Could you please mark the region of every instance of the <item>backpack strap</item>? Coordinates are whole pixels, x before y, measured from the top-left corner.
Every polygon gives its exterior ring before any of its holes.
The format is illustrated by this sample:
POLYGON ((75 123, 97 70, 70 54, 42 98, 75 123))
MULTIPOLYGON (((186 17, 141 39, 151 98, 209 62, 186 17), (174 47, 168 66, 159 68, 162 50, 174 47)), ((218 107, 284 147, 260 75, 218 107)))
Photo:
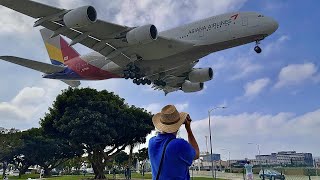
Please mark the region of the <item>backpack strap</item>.
POLYGON ((165 154, 166 149, 168 144, 170 144, 168 143, 174 139, 174 138, 167 140, 167 142, 166 142, 164 147, 163 150, 161 159, 157 175, 156 180, 159 180, 161 171, 162 170, 162 166, 165 154))

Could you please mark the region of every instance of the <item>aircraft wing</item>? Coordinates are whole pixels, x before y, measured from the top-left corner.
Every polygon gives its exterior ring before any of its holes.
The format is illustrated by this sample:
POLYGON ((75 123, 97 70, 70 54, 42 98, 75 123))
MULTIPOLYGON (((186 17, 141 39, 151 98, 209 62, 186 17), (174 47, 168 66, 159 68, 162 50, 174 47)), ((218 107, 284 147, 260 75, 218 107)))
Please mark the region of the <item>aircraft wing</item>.
POLYGON ((17 57, 9 56, 0 56, 0 60, 1 59, 5 61, 9 62, 22 66, 38 71, 44 73, 49 74, 53 73, 62 72, 65 68, 65 67, 49 64, 40 62, 27 59, 17 57))
POLYGON ((14 10, 34 18, 39 18, 35 23, 34 27, 40 25, 55 32, 51 35, 54 36, 61 34, 71 39, 72 40, 71 45, 79 43, 100 53, 121 67, 125 67, 131 60, 132 55, 137 55, 145 59, 160 59, 166 57, 193 47, 193 44, 187 42, 165 38, 160 36, 158 39, 148 44, 142 45, 128 46, 128 43, 124 41, 123 35, 135 27, 131 27, 123 26, 99 20, 92 24, 85 27, 77 28, 67 28, 63 21, 63 16, 71 10, 62 9, 46 5, 29 0, 0 0, 0 4, 6 7, 14 10))

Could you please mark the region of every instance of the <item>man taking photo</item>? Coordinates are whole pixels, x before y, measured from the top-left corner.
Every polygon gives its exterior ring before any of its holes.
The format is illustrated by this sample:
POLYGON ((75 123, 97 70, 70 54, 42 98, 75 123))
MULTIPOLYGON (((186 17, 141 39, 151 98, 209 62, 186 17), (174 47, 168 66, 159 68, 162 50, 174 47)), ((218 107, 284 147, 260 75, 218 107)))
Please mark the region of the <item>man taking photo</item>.
POLYGON ((192 132, 190 125, 192 121, 188 113, 183 112, 179 113, 173 105, 167 105, 158 113, 152 118, 153 123, 155 127, 160 133, 156 136, 150 139, 148 151, 149 151, 149 157, 151 164, 153 180, 168 180, 172 179, 179 180, 190 180, 189 168, 194 160, 199 158, 199 148, 197 143, 192 132), (178 130, 183 123, 188 134, 188 142, 183 139, 176 138, 178 130))

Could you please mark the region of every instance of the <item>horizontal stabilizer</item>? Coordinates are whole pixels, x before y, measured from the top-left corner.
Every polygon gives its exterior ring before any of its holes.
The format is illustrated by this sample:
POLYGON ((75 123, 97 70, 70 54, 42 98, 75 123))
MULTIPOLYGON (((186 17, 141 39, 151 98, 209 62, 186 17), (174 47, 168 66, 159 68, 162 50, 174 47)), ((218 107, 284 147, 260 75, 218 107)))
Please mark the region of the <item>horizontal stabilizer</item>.
POLYGON ((41 72, 48 74, 54 73, 61 72, 66 68, 62 66, 60 66, 54 65, 40 62, 32 60, 17 57, 9 56, 0 56, 0 60, 1 59, 5 61, 9 62, 22 66, 35 70, 41 72))
POLYGON ((60 80, 63 82, 72 87, 77 87, 81 85, 81 82, 79 81, 65 80, 60 80))

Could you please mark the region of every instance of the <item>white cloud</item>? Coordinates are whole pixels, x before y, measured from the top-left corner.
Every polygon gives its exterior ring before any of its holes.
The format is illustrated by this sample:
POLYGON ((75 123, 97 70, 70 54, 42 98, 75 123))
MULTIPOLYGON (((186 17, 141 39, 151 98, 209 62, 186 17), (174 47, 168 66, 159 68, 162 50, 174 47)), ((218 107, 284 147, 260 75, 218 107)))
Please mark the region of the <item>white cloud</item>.
POLYGON ((37 87, 26 87, 21 90, 11 101, 7 102, 0 102, 0 125, 9 128, 14 127, 24 129, 33 127, 38 124, 40 119, 51 105, 56 96, 63 88, 67 86, 58 81, 51 80, 42 80, 37 87))
MULTIPOLYGON (((166 104, 156 103, 151 103, 151 104, 143 106, 141 106, 149 112, 152 112, 154 114, 160 112, 161 110, 166 104)), ((189 107, 189 103, 187 101, 186 103, 182 103, 174 104, 174 105, 179 112, 186 111, 187 111, 189 107)))
POLYGON ((278 77, 279 79, 275 86, 275 88, 280 88, 286 86, 293 85, 297 85, 304 82, 308 80, 317 79, 317 75, 316 74, 318 70, 318 69, 315 64, 311 63, 306 63, 302 64, 292 64, 285 67, 281 69, 281 70, 278 77))
POLYGON ((189 103, 185 103, 181 104, 177 104, 175 105, 177 109, 177 110, 181 112, 182 111, 186 111, 189 107, 189 103))
POLYGON ((12 101, 13 104, 17 105, 21 105, 25 104, 26 105, 34 103, 37 101, 37 102, 42 101, 45 94, 45 90, 43 88, 35 87, 27 87, 23 89, 19 92, 19 93, 12 101))
POLYGON ((157 113, 161 111, 162 105, 158 103, 154 103, 150 104, 142 107, 145 109, 149 112, 153 113, 153 114, 157 113))
POLYGON ((263 79, 259 79, 252 82, 247 83, 244 88, 245 89, 245 93, 244 96, 247 97, 254 97, 258 95, 267 87, 270 82, 270 79, 268 78, 261 78, 263 79))
POLYGON ((1 24, 0 33, 29 33, 32 31, 33 27, 32 28, 33 22, 32 18, 25 16, 24 16, 14 11, 9 9, 2 6, 0 6, 0 18, 1 16, 0 22, 1 24))
POLYGON ((149 23, 153 23, 161 30, 162 30, 179 25, 182 22, 187 22, 204 18, 222 13, 229 11, 237 10, 243 5, 246 0, 229 0, 212 2, 211 0, 200 0, 192 1, 194 0, 180 1, 167 0, 159 1, 148 0, 140 1, 136 1, 124 0, 121 4, 117 4, 120 6, 120 10, 116 17, 116 22, 132 26, 141 25, 149 23))
POLYGON ((287 35, 283 35, 281 36, 275 41, 271 42, 264 47, 263 48, 263 53, 261 53, 265 56, 267 56, 276 51, 279 51, 285 42, 289 41, 290 39, 291 38, 287 35))
MULTIPOLYGON (((318 141, 318 130, 320 127, 320 122, 318 118, 320 115, 320 108, 318 110, 304 114, 300 116, 296 116, 292 113, 279 113, 275 115, 255 113, 243 113, 235 115, 223 116, 212 116, 211 119, 213 138, 213 143, 214 151, 216 152, 221 148, 226 148, 231 150, 232 158, 242 158, 256 154, 256 148, 253 146, 251 147, 246 143, 251 142, 261 144, 263 154, 284 150, 291 150, 293 149, 297 151, 306 152, 319 153, 318 150, 320 147, 320 143, 313 143, 318 141)), ((207 119, 192 122, 192 129, 200 147, 200 151, 205 151, 206 147, 205 136, 209 136, 208 119, 207 119)), ((180 133, 180 136, 187 139, 187 134, 182 126, 180 133)))
POLYGON ((262 65, 255 63, 248 53, 244 55, 240 55, 235 57, 236 58, 235 60, 227 59, 224 57, 220 57, 216 60, 214 65, 213 66, 217 73, 224 71, 228 74, 229 78, 228 79, 232 81, 242 79, 254 73, 256 73, 263 69, 262 65))

